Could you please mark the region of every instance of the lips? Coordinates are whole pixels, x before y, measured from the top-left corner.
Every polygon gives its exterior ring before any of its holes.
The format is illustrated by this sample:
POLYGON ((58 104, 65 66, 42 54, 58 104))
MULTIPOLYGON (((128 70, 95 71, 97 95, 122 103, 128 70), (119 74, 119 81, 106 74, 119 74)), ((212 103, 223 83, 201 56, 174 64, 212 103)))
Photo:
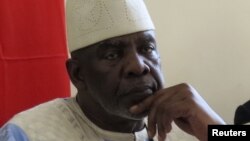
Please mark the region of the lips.
POLYGON ((128 111, 130 107, 141 102, 150 96, 152 96, 155 91, 154 90, 153 84, 145 84, 145 83, 140 85, 130 84, 130 87, 125 87, 128 89, 124 89, 120 94, 117 101, 120 107, 125 107, 128 111))
POLYGON ((141 94, 139 93, 144 94, 152 94, 153 93, 153 89, 149 86, 141 86, 139 87, 137 86, 133 88, 128 91, 127 93, 132 94, 141 94))
POLYGON ((152 87, 148 85, 144 85, 140 86, 135 86, 129 89, 128 89, 126 93, 129 94, 141 94, 139 93, 144 94, 152 94, 153 92, 153 87, 152 87))
POLYGON ((121 82, 117 91, 118 99, 118 103, 123 104, 121 105, 126 105, 127 108, 144 100, 155 93, 157 89, 157 84, 154 80, 149 77, 145 77, 141 78, 135 79, 128 81, 122 81, 122 84, 121 82))

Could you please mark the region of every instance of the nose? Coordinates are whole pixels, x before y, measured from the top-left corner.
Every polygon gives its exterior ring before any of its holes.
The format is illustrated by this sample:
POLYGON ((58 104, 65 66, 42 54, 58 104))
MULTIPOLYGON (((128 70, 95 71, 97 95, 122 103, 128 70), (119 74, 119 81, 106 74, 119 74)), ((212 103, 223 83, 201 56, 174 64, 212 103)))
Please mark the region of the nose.
POLYGON ((135 53, 131 53, 127 58, 127 60, 124 67, 125 67, 125 75, 128 77, 133 77, 145 75, 150 72, 150 68, 145 62, 145 58, 141 55, 136 52, 135 53))

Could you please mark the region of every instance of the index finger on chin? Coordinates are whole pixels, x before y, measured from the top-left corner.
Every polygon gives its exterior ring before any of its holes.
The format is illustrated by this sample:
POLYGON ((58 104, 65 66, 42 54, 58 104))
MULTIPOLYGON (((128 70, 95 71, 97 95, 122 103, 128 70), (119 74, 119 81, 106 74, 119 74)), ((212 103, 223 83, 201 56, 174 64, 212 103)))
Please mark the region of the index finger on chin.
POLYGON ((129 111, 134 114, 138 114, 150 109, 151 106, 154 100, 154 96, 151 96, 147 98, 141 102, 137 104, 132 106, 133 107, 130 107, 129 111))

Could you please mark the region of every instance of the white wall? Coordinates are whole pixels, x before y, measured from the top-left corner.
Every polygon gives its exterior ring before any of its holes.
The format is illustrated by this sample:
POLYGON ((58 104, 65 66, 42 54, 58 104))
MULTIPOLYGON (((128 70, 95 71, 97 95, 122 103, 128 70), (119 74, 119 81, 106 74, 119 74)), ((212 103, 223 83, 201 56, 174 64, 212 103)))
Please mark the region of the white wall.
POLYGON ((233 123, 234 112, 237 106, 250 99, 250 38, 250 0, 146 0, 150 13, 157 29, 158 41, 160 49, 160 53, 162 58, 163 68, 168 86, 183 82, 187 82, 193 85, 200 93, 207 102, 229 123, 233 123))

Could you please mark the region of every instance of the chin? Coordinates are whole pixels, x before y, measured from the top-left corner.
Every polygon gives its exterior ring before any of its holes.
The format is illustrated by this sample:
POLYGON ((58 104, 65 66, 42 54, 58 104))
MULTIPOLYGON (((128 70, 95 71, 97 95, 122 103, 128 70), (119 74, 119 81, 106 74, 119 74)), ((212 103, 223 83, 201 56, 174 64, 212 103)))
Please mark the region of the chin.
POLYGON ((129 112, 129 108, 133 105, 135 105, 135 103, 128 103, 124 104, 119 104, 116 106, 113 107, 117 107, 119 108, 115 108, 111 107, 113 108, 110 107, 109 113, 120 117, 125 119, 132 120, 136 120, 141 121, 139 120, 144 120, 144 118, 146 118, 148 114, 148 111, 142 112, 144 113, 137 114, 133 114, 129 112), (124 105, 128 105, 129 106, 124 106, 124 105))

